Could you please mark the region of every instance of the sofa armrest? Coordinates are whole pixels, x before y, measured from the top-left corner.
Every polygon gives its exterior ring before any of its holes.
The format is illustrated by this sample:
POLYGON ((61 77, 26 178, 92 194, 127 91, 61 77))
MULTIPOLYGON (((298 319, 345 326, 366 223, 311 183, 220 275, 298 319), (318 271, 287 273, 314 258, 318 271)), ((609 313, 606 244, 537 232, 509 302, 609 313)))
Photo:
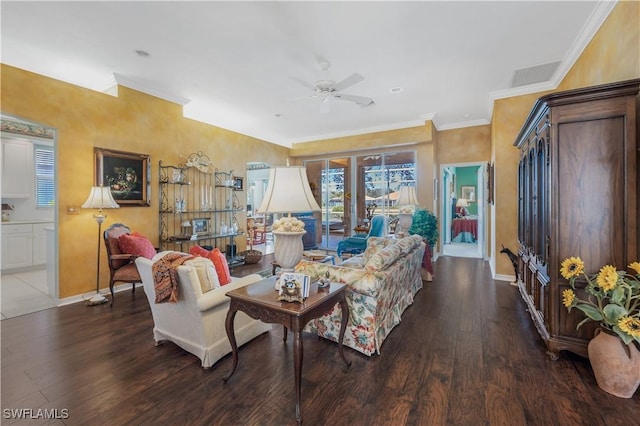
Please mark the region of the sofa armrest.
POLYGON ((227 292, 262 280, 261 276, 257 274, 252 274, 241 278, 232 277, 232 282, 228 284, 202 294, 197 300, 198 309, 201 311, 206 311, 224 303, 228 303, 229 299, 226 295, 227 292))

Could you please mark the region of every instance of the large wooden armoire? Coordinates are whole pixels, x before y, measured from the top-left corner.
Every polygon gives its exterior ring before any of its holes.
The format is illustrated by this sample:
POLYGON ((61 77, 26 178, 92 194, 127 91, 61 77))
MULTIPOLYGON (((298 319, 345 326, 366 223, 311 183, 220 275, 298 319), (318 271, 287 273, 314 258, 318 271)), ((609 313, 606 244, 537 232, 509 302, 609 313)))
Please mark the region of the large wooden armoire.
MULTIPOLYGON (((636 139, 636 99, 640 86, 640 79, 550 94, 537 101, 513 144, 520 149, 518 188, 519 289, 537 329, 547 345, 549 355, 555 360, 562 349, 587 357, 587 345, 598 324, 590 321, 577 330, 575 326, 585 318, 577 308, 569 314, 562 302, 562 292, 571 286, 560 274, 560 264, 566 258, 577 255, 583 259, 587 273, 594 273, 607 264, 615 265, 620 271, 639 258, 638 199, 638 145, 636 139)), ((585 298, 584 283, 576 282, 578 297, 585 298)))

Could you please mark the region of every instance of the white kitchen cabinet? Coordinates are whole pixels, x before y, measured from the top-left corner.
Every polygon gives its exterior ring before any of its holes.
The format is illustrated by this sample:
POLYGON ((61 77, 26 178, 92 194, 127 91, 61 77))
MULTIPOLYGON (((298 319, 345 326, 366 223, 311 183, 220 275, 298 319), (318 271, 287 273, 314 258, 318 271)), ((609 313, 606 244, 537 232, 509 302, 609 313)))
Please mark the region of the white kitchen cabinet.
POLYGON ((53 222, 46 222, 44 223, 33 223, 7 224, 3 223, 1 235, 2 237, 2 262, 1 269, 3 270, 43 265, 47 264, 47 243, 46 228, 53 228, 53 222))
POLYGON ((33 144, 28 141, 20 140, 7 137, 2 137, 2 193, 1 195, 3 199, 12 198, 29 198, 34 196, 34 173, 33 144))
POLYGON ((32 240, 33 229, 31 224, 18 224, 14 225, 3 225, 1 234, 2 236, 2 270, 32 266, 33 253, 32 240))
POLYGON ((41 223, 37 224, 33 224, 33 235, 32 246, 33 252, 32 261, 32 265, 43 265, 47 263, 47 243, 46 228, 51 228, 53 225, 53 223, 41 223))

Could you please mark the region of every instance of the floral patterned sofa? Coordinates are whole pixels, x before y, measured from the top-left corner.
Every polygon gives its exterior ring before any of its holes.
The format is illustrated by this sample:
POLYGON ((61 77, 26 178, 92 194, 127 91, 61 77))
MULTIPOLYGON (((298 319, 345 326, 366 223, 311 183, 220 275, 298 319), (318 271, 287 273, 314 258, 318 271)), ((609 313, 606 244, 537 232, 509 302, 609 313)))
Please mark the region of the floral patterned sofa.
MULTIPOLYGON (((400 323, 402 314, 407 307, 413 303, 414 296, 422 287, 420 272, 425 246, 421 237, 413 235, 398 240, 380 237, 370 237, 365 251, 362 255, 351 258, 339 265, 334 265, 303 260, 295 267, 297 272, 308 274, 314 279, 328 276, 333 281, 348 284, 347 301, 350 310, 350 317, 344 337, 343 344, 369 356, 375 353, 380 354, 380 347, 393 328, 400 323)), ((337 304, 329 314, 311 321, 304 330, 337 342, 341 323, 341 307, 337 304)))

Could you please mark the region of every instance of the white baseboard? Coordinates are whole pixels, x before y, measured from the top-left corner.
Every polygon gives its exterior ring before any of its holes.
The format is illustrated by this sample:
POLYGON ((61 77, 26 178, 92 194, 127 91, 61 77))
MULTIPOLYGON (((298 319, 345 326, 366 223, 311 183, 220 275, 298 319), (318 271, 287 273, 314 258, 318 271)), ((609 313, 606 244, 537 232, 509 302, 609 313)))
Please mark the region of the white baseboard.
POLYGON ((515 277, 514 275, 496 274, 495 274, 493 279, 497 281, 506 281, 511 282, 509 283, 515 282, 515 277))
MULTIPOLYGON (((86 293, 72 296, 57 300, 57 306, 63 306, 72 304, 80 302, 84 302, 89 299, 95 294, 92 292, 88 294, 86 293)), ((124 283, 119 285, 114 286, 114 294, 123 291, 127 290, 131 290, 131 283, 124 283)), ((100 292, 106 296, 110 296, 110 292, 108 288, 106 289, 101 289, 100 292)), ((142 287, 142 283, 136 283, 136 289, 142 287)))

